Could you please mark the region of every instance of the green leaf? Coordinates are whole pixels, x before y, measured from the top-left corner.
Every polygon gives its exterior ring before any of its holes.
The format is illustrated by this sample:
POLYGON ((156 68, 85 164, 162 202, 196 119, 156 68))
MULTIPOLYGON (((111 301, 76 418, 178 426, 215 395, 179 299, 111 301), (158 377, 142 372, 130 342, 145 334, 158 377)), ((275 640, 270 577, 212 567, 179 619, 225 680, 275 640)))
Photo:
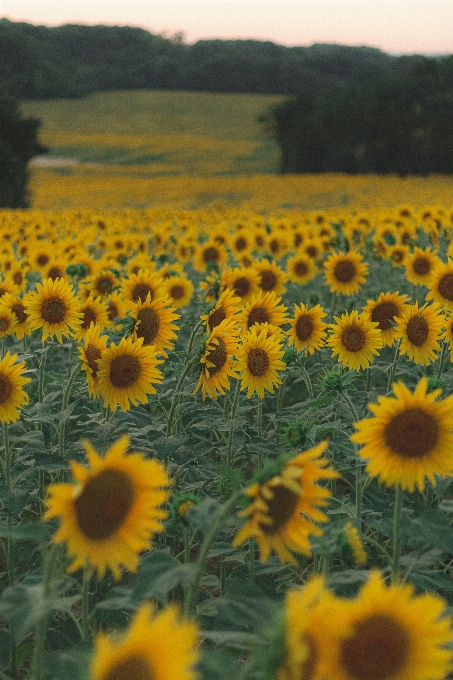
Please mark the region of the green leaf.
POLYGON ((426 592, 443 590, 446 591, 453 592, 453 580, 442 571, 426 570, 422 571, 415 571, 411 572, 409 579, 417 588, 426 592))
POLYGON ((81 599, 79 595, 69 597, 61 596, 61 592, 69 583, 64 579, 56 583, 49 597, 44 599, 43 584, 24 583, 6 588, 0 601, 0 613, 4 615, 15 639, 18 642, 30 632, 44 616, 53 611, 69 611, 74 604, 81 599))
POLYGON ((219 509, 221 504, 216 500, 209 498, 205 498, 204 500, 189 509, 186 514, 186 518, 190 525, 194 528, 202 529, 204 531, 212 525, 213 518, 219 509))
POLYGON ((4 507, 7 509, 10 514, 16 518, 18 518, 26 506, 29 498, 29 493, 28 489, 20 489, 16 488, 8 491, 6 485, 0 485, 0 497, 4 507))
POLYGON ((9 527, 5 525, 0 525, 0 537, 7 538, 12 538, 16 540, 21 540, 32 541, 40 544, 47 540, 51 534, 51 530, 49 526, 37 521, 35 522, 21 522, 15 526, 9 527))
POLYGON ((6 666, 9 664, 10 654, 12 649, 13 643, 13 639, 10 631, 0 627, 0 665, 6 666))
POLYGON ((194 564, 183 565, 166 550, 153 550, 142 558, 139 570, 137 574, 131 600, 137 605, 147 598, 154 598, 164 604, 167 602, 167 596, 168 592, 177 586, 186 583, 192 575, 196 568, 194 564))
POLYGON ((238 675, 240 669, 240 665, 237 659, 231 654, 221 649, 204 651, 202 659, 198 667, 201 674, 202 680, 230 680, 238 675))
POLYGON ((426 513, 423 517, 414 519, 410 522, 411 532, 409 538, 409 545, 413 546, 426 545, 443 551, 449 553, 453 553, 453 532, 450 523, 447 518, 439 513, 426 513))
POLYGON ((89 662, 91 658, 91 653, 85 651, 73 650, 65 650, 51 653, 46 656, 46 664, 50 672, 52 680, 86 680, 89 676, 89 662))

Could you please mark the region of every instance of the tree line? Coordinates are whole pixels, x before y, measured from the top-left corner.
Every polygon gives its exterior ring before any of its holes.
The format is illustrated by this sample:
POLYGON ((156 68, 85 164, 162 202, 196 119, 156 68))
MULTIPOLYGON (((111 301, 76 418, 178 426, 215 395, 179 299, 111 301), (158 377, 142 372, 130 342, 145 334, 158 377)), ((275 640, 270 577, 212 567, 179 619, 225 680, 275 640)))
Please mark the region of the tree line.
POLYGON ((350 173, 396 173, 403 176, 407 174, 453 173, 453 55, 439 60, 417 57, 408 74, 392 74, 363 83, 351 84, 316 93, 304 92, 270 109, 261 119, 265 128, 278 142, 281 152, 281 172, 286 173, 339 172, 350 173))
POLYGON ((278 94, 315 93, 352 83, 357 84, 388 75, 403 76, 411 71, 414 56, 394 57, 374 48, 319 44, 308 47, 287 47, 267 41, 243 40, 203 40, 190 45, 185 43, 181 35, 167 38, 136 27, 65 25, 57 27, 38 26, 0 19, 0 83, 19 99, 77 97, 100 91, 123 89, 174 89, 225 92, 245 92, 278 94))

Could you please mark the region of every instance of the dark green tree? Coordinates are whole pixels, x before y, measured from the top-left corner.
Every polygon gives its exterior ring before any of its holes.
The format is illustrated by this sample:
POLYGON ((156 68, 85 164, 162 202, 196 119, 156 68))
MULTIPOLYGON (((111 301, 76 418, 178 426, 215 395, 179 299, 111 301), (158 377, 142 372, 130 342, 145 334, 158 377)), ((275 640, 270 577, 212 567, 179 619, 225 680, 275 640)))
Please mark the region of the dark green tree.
POLYGON ((0 92, 0 208, 23 208, 28 207, 28 194, 27 190, 28 176, 27 163, 35 155, 45 153, 46 149, 38 141, 39 120, 30 118, 23 118, 19 109, 18 102, 10 95, 0 92))

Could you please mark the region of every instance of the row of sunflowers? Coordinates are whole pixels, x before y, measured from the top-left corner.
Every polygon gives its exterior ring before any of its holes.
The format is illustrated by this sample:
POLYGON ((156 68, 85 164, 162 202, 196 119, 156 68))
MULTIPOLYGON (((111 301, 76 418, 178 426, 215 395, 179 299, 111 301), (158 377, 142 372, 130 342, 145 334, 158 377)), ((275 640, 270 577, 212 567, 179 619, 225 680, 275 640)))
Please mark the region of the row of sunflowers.
POLYGON ((145 210, 101 214, 88 210, 53 213, 10 211, 0 212, 0 419, 2 423, 0 657, 2 678, 188 680, 230 677, 275 680, 443 680, 452 671, 453 535, 453 386, 453 209, 404 205, 390 211, 281 212, 275 215, 228 210, 197 211, 145 210))

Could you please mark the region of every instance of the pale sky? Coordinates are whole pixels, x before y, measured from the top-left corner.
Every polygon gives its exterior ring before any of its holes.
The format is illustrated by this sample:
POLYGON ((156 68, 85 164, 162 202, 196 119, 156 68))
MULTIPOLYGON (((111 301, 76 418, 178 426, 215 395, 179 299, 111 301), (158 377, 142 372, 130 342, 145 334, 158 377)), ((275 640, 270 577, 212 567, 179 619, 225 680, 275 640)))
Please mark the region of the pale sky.
POLYGON ((16 21, 20 20, 38 24, 57 25, 65 23, 108 24, 141 26, 155 33, 170 35, 183 31, 186 42, 212 38, 247 38, 267 40, 288 45, 308 45, 318 42, 374 46, 389 52, 404 53, 453 53, 453 0, 0 0, 0 16, 16 21))

